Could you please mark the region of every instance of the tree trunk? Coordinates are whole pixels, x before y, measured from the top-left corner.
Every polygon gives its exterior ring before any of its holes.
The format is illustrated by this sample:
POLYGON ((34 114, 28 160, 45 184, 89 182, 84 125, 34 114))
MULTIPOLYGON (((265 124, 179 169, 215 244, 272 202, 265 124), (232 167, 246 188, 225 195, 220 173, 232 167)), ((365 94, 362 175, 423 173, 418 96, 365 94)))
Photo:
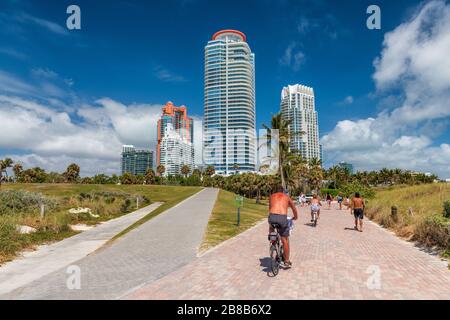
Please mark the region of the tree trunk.
POLYGON ((284 190, 286 190, 286 182, 285 180, 283 167, 280 163, 280 169, 281 183, 284 190))

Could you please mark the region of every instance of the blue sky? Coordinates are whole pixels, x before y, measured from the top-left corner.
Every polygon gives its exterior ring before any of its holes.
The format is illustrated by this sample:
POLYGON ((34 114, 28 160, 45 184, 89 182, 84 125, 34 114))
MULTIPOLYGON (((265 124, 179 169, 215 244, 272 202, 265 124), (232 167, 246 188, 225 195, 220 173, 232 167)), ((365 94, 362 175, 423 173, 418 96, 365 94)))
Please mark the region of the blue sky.
POLYGON ((85 166, 85 174, 93 174, 103 168, 110 173, 118 171, 117 159, 121 143, 133 143, 142 147, 154 147, 151 122, 142 122, 146 115, 154 121, 161 105, 168 101, 188 106, 190 113, 200 120, 203 112, 203 49, 213 33, 222 29, 236 29, 245 33, 249 44, 256 56, 257 127, 269 122, 271 114, 278 112, 281 88, 285 85, 299 83, 311 86, 315 89, 320 128, 327 166, 342 160, 353 162, 359 170, 378 169, 384 166, 435 172, 444 177, 450 177, 449 163, 450 157, 449 106, 444 102, 450 86, 441 57, 429 54, 433 48, 448 49, 446 25, 450 17, 448 1, 421 2, 409 0, 377 1, 382 13, 382 30, 366 29, 366 9, 374 1, 249 1, 170 0, 166 1, 47 1, 5 0, 0 3, 0 98, 0 108, 12 110, 9 117, 15 117, 15 123, 24 124, 24 134, 13 133, 14 123, 0 140, 0 156, 14 156, 26 165, 40 165, 51 170, 59 170, 74 158, 85 166), (82 30, 70 32, 66 27, 66 7, 71 4, 80 5, 82 30), (423 87, 424 83, 433 87, 414 98, 411 93, 414 86, 423 87), (415 159, 424 153, 443 158, 431 165, 427 158, 422 161, 415 159), (438 74, 423 76, 424 72, 418 66, 425 65, 427 71, 439 64, 438 74), (419 118, 411 120, 408 114, 423 115, 419 118), (382 157, 386 154, 400 153, 395 157, 382 157), (43 109, 26 106, 31 102, 43 109), (412 53, 404 53, 411 48, 418 48, 412 53), (391 35, 392 41, 385 41, 387 35, 391 35), (25 138, 30 133, 33 143, 25 138))

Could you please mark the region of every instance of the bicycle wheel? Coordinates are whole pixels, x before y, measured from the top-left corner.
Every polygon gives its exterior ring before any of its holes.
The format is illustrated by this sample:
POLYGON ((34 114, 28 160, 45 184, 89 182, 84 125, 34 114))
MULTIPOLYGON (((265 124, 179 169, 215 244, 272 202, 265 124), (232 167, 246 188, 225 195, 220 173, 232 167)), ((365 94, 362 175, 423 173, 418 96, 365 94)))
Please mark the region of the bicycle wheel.
POLYGON ((272 272, 275 277, 278 274, 279 270, 279 263, 278 259, 279 259, 278 255, 278 251, 275 245, 272 245, 270 248, 271 267, 272 272))

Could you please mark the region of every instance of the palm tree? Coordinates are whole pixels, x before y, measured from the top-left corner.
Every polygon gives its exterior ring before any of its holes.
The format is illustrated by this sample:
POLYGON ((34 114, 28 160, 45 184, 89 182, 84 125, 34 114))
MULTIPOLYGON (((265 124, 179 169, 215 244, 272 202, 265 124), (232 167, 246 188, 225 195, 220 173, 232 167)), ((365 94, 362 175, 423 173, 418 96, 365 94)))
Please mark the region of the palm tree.
POLYGON ((20 181, 20 177, 22 173, 23 169, 23 166, 20 164, 18 163, 14 165, 13 170, 15 178, 16 183, 17 182, 20 181))
POLYGON ((136 177, 132 174, 128 172, 125 172, 120 178, 121 185, 122 184, 135 184, 136 182, 136 177))
POLYGON ((267 184, 267 180, 265 176, 257 175, 259 174, 254 174, 255 178, 254 185, 256 192, 256 203, 258 203, 259 205, 261 198, 261 193, 264 193, 267 184))
POLYGON ((185 176, 185 179, 190 172, 190 167, 187 165, 183 165, 181 169, 181 173, 185 176))
POLYGON ((305 192, 305 185, 308 179, 308 164, 306 160, 300 155, 297 155, 291 162, 291 164, 293 168, 294 179, 295 181, 296 187, 302 190, 302 192, 305 192))
POLYGON ((316 158, 314 158, 309 161, 309 180, 311 187, 312 187, 318 192, 320 188, 321 183, 323 179, 323 171, 320 160, 316 158))
POLYGON ((215 174, 215 170, 214 166, 210 165, 209 165, 206 167, 205 174, 210 177, 215 174))
POLYGON ((396 184, 400 183, 401 176, 402 174, 402 170, 397 168, 393 170, 393 180, 394 184, 396 184))
POLYGON ((157 168, 158 175, 161 176, 165 173, 165 166, 163 165, 158 165, 157 168))
POLYGON ((1 188, 2 176, 2 175, 4 171, 7 178, 7 174, 6 170, 11 167, 12 167, 13 162, 12 159, 8 158, 3 159, 5 160, 0 160, 0 186, 1 188))
POLYGON ((390 170, 386 168, 382 168, 380 172, 379 173, 379 177, 381 181, 384 185, 387 185, 390 178, 390 170))
POLYGON ((338 166, 334 166, 330 168, 329 169, 327 175, 328 177, 326 178, 333 180, 335 188, 339 190, 340 184, 338 181, 339 171, 340 173, 340 169, 338 166))
POLYGON ((80 168, 77 164, 73 163, 69 165, 63 175, 65 176, 67 182, 75 182, 79 177, 80 172, 80 168))
POLYGON ((155 180, 155 173, 153 169, 152 168, 148 168, 146 171, 145 175, 144 180, 146 184, 153 184, 155 180))
POLYGON ((278 150, 279 174, 281 178, 281 182, 284 189, 286 189, 285 167, 288 163, 288 157, 290 153, 290 141, 289 126, 291 121, 287 120, 282 117, 281 113, 276 113, 278 114, 273 115, 271 120, 271 124, 270 128, 264 124, 263 127, 270 132, 270 130, 278 130, 279 145, 278 150))

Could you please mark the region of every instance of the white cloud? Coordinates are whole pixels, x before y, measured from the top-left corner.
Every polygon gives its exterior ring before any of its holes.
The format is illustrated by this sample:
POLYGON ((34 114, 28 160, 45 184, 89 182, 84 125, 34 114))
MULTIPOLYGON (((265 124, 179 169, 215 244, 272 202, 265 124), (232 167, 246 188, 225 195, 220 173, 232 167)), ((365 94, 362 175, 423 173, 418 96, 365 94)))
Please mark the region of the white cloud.
POLYGON ((303 63, 304 63, 305 57, 304 53, 298 49, 298 44, 294 42, 292 42, 285 50, 284 54, 279 61, 280 65, 285 66, 292 68, 293 71, 297 72, 300 68, 303 63))
POLYGON ((303 36, 310 34, 320 34, 321 38, 324 36, 333 39, 331 40, 336 40, 338 36, 337 30, 339 24, 335 16, 331 14, 324 14, 321 18, 313 17, 301 16, 297 24, 297 30, 300 35, 303 36))
POLYGON ((16 17, 18 21, 26 22, 30 22, 43 28, 53 33, 61 35, 69 35, 68 30, 58 24, 48 20, 30 15, 25 13, 22 13, 16 17))
MULTIPOLYGON (((0 149, 21 150, 15 154, 0 154, 0 158, 11 156, 15 161, 23 163, 25 167, 39 166, 51 171, 62 171, 72 162, 80 163, 82 175, 92 175, 98 173, 120 173, 120 152, 123 144, 132 144, 139 148, 156 150, 157 136, 157 121, 161 114, 163 105, 155 104, 134 104, 126 105, 106 97, 89 104, 74 99, 69 106, 60 100, 46 97, 51 94, 47 92, 35 99, 30 93, 35 91, 35 87, 8 74, 4 78, 9 80, 14 79, 7 87, 0 87, 0 119, 2 119, 2 128, 0 136, 0 149)), ((199 116, 194 116, 194 132, 196 160, 201 162, 202 120, 199 116)), ((32 72, 32 77, 61 80, 59 76, 51 70, 43 69, 37 69, 32 72)), ((56 86, 64 95, 68 95, 67 88, 56 86)), ((0 81, 5 73, 0 71, 0 81)))
POLYGON ((17 163, 21 163, 25 169, 29 168, 38 167, 45 168, 47 172, 64 172, 69 164, 76 163, 81 166, 81 176, 92 176, 99 173, 103 173, 109 175, 116 174, 120 174, 121 166, 120 161, 120 157, 117 157, 117 159, 109 160, 90 158, 71 157, 66 155, 52 156, 43 156, 33 153, 22 155, 14 154, 8 154, 3 157, 10 157, 17 163))
POLYGON ((442 1, 431 1, 420 7, 413 17, 385 35, 381 55, 374 61, 375 71, 373 76, 377 89, 377 96, 382 98, 394 91, 401 97, 396 108, 383 110, 375 117, 352 121, 348 120, 340 121, 333 130, 322 138, 326 157, 331 162, 342 160, 353 162, 359 169, 366 169, 386 167, 399 167, 405 169, 432 171, 444 177, 450 177, 450 146, 446 144, 437 145, 432 141, 446 129, 450 115, 450 60, 448 56, 450 49, 450 5, 442 1), (436 128, 433 134, 429 128, 436 128))
POLYGON ((154 150, 156 145, 156 126, 157 116, 160 112, 162 106, 152 105, 134 105, 126 106, 107 98, 99 100, 94 106, 83 105, 76 114, 82 121, 74 122, 72 114, 63 111, 59 111, 39 103, 15 97, 4 96, 0 97, 0 118, 5 119, 0 137, 0 148, 19 149, 31 153, 24 155, 13 155, 14 159, 23 160, 26 165, 39 165, 48 170, 55 170, 68 165, 69 159, 81 164, 83 174, 92 174, 105 171, 118 173, 121 148, 123 144, 133 144, 141 148, 150 148, 154 150), (85 163, 90 163, 90 165, 83 167, 85 163), (91 164, 100 164, 96 167, 91 164), (42 159, 48 159, 47 163, 42 159))
POLYGON ((348 105, 353 104, 354 100, 354 97, 352 96, 348 96, 346 97, 341 101, 337 104, 344 105, 348 105))
POLYGON ((154 69, 154 74, 158 79, 163 81, 166 82, 185 82, 187 81, 183 76, 175 74, 167 69, 160 66, 159 66, 154 69))
POLYGON ((0 47, 0 53, 1 53, 20 60, 24 60, 28 59, 28 57, 27 55, 12 48, 8 47, 0 47))
POLYGON ((14 76, 8 73, 1 70, 0 71, 0 87, 3 92, 13 93, 14 94, 35 93, 36 91, 34 87, 26 83, 14 76))

